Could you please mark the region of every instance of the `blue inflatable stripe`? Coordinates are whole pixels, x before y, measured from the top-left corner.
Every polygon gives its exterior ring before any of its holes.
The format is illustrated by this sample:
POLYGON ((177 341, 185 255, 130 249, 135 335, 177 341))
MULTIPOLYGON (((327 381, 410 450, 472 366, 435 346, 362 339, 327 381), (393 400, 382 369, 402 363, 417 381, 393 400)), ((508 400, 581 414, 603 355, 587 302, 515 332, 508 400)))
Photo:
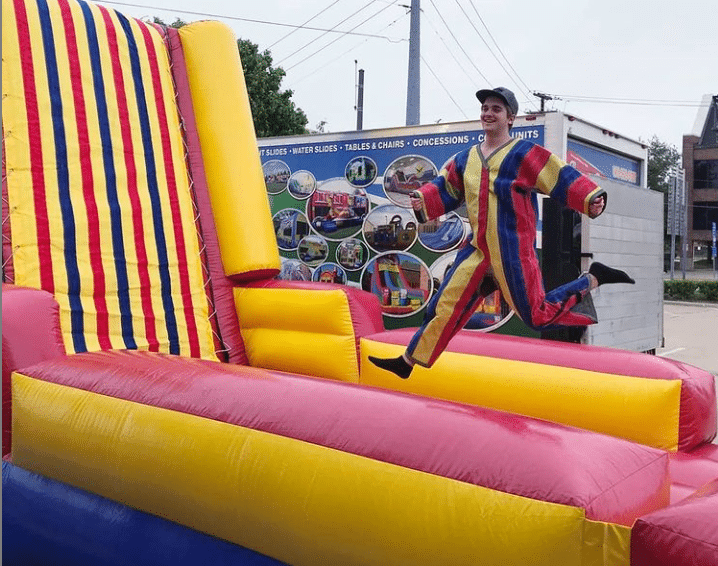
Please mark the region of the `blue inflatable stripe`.
POLYGON ((2 519, 2 557, 5 564, 69 566, 99 565, 106 566, 176 566, 210 564, 214 566, 228 566, 232 565, 263 566, 282 565, 283 563, 245 548, 193 530, 25 470, 3 460, 2 477, 3 510, 2 519))

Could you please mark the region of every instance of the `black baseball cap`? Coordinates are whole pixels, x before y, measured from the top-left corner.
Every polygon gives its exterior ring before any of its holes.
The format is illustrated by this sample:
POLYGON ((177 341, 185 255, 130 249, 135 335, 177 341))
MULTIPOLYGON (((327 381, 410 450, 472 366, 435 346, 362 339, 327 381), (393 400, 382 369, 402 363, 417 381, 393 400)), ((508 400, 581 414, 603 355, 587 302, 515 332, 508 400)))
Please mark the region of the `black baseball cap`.
POLYGON ((483 104, 486 99, 491 96, 495 96, 503 100, 513 115, 518 115, 519 104, 513 92, 505 87, 497 87, 493 89, 483 89, 476 92, 476 96, 482 104, 483 104))

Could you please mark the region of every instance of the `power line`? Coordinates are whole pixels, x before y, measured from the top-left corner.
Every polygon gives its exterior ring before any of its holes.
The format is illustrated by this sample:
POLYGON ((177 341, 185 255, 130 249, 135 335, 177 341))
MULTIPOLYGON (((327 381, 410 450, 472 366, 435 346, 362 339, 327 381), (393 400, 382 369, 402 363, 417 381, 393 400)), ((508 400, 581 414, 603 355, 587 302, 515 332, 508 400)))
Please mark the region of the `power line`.
POLYGON ((433 70, 426 60, 425 60, 423 56, 420 56, 422 61, 434 77, 439 85, 440 85, 454 104, 462 114, 466 120, 470 120, 466 114, 453 97, 449 91, 444 84, 433 70))
POLYGON ((577 102, 587 102, 613 104, 640 105, 645 106, 663 106, 686 107, 706 107, 710 105, 699 102, 683 100, 647 99, 638 99, 611 97, 599 97, 575 95, 562 95, 552 94, 550 95, 544 95, 553 99, 577 102))
MULTIPOLYGON (((491 54, 512 82, 522 91, 522 87, 518 83, 511 75, 501 61, 496 55, 491 47, 484 38, 480 31, 474 24, 469 15, 462 6, 459 2, 459 0, 454 0, 466 18, 469 23, 482 41, 491 54)), ((523 92, 524 96, 526 96, 526 92, 523 92)))
MULTIPOLYGON (((312 76, 318 72, 325 69, 333 63, 354 50, 368 41, 370 39, 365 39, 342 53, 333 59, 329 61, 320 67, 298 79, 292 81, 294 86, 299 83, 312 76)), ((397 23, 400 20, 406 17, 409 14, 404 14, 392 22, 380 30, 378 31, 380 32, 385 30, 397 23)))
POLYGON ((375 34, 356 32, 344 32, 330 29, 278 22, 232 16, 221 14, 200 12, 155 6, 123 2, 119 2, 112 0, 100 0, 104 4, 141 8, 151 10, 155 10, 199 16, 215 19, 220 19, 238 21, 283 27, 335 33, 339 33, 343 35, 353 35, 372 38, 385 39, 392 42, 401 41, 390 37, 375 34))
POLYGON ((323 13, 327 11, 341 0, 335 0, 333 3, 326 7, 316 14, 301 24, 301 26, 294 29, 276 41, 267 48, 268 50, 287 38, 300 29, 305 29, 305 26, 323 13))
POLYGON ((454 34, 452 30, 446 22, 443 16, 436 6, 434 0, 430 0, 431 3, 439 17, 450 34, 461 50, 472 65, 487 84, 489 83, 488 79, 485 76, 473 61, 462 45, 458 40, 454 34))
POLYGON ((504 53, 495 39, 491 33, 489 28, 484 21, 474 4, 473 0, 469 0, 469 1, 477 16, 486 30, 489 36, 500 53, 508 65, 525 88, 528 93, 533 92, 523 80, 520 76, 504 53))
POLYGON ((459 68, 465 75, 470 82, 473 80, 471 76, 468 73, 465 66, 461 64, 442 36, 433 24, 431 17, 423 21, 427 21, 435 34, 440 40, 443 44, 449 54, 454 60, 459 68))
MULTIPOLYGON (((285 70, 288 71, 303 63, 315 55, 316 55, 327 48, 334 43, 340 40, 344 36, 340 36, 335 39, 324 46, 293 65, 285 70)), ((373 19, 381 13, 387 9, 393 6, 398 0, 394 0, 391 4, 389 4, 371 16, 366 19, 355 26, 349 31, 352 31, 363 25, 367 22, 373 19)), ((404 41, 403 39, 398 41, 404 41)))
POLYGON ((319 40, 330 32, 335 31, 337 27, 353 17, 354 16, 367 8, 378 0, 370 0, 369 2, 336 24, 329 30, 327 30, 322 34, 311 40, 282 59, 277 63, 279 64, 285 61, 306 48, 313 43, 319 40))

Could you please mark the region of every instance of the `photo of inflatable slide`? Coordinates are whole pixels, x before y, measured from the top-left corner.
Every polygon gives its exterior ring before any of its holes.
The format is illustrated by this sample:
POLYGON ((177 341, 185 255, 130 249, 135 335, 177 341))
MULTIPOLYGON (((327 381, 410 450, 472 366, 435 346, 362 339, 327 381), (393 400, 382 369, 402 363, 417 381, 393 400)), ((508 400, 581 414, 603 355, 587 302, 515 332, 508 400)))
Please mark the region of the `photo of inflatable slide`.
POLYGON ((378 297, 350 286, 274 279, 281 267, 276 237, 296 238, 297 232, 272 219, 235 37, 227 26, 210 20, 172 29, 140 21, 103 6, 76 0, 2 0, 3 247, 3 557, 7 564, 100 565, 188 564, 605 566, 718 565, 718 458, 715 377, 701 369, 650 355, 535 339, 461 332, 431 370, 417 368, 409 380, 399 380, 368 363, 367 356, 398 356, 412 335, 411 328, 385 332, 378 297))

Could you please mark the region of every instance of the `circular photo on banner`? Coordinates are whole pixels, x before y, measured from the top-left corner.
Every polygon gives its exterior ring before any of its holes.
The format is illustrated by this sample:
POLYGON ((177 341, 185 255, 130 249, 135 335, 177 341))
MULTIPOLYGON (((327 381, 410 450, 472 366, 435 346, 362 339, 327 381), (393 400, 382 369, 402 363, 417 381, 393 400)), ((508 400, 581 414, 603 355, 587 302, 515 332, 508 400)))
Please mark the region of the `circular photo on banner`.
POLYGON ((372 210, 366 218, 362 229, 365 241, 373 251, 378 252, 393 250, 403 251, 411 247, 417 239, 417 222, 411 210, 397 205, 383 205, 372 210))
POLYGON ((276 277, 276 279, 291 281, 312 281, 312 270, 307 265, 296 259, 290 259, 281 257, 281 267, 280 272, 276 277))
POLYGON ((371 185, 375 180, 377 176, 377 166, 372 158, 365 156, 358 156, 349 161, 345 168, 345 178, 352 186, 362 188, 371 185))
POLYGON ((388 252, 376 256, 369 261, 362 273, 361 282, 363 290, 371 292, 379 299, 383 313, 392 317, 403 317, 408 316, 422 309, 431 296, 433 289, 433 284, 429 269, 423 261, 411 254, 399 252, 388 252))
POLYGON ((355 271, 364 266, 369 256, 369 251, 365 243, 358 239, 353 238, 349 238, 338 245, 336 252, 336 260, 341 266, 350 271, 355 271))
POLYGON ((297 249, 301 240, 310 233, 309 223, 304 213, 296 209, 289 208, 278 211, 273 218, 273 223, 278 245, 280 249, 287 250, 293 250, 297 249))
POLYGON ((442 252, 450 250, 456 247, 463 241, 465 233, 465 225, 460 216, 453 212, 438 219, 418 224, 418 234, 419 240, 423 246, 432 251, 442 252))
MULTIPOLYGON (((489 293, 476 308, 472 316, 464 326, 465 330, 492 331, 503 325, 512 317, 513 311, 504 299, 500 290, 491 284, 490 280, 484 279, 485 283, 489 288, 489 293)), ((459 251, 452 251, 442 256, 433 263, 430 269, 435 292, 440 287, 452 266, 459 251)))
POLYGON ((316 178, 310 171, 304 170, 293 172, 290 177, 287 184, 289 192, 297 199, 303 200, 310 197, 315 190, 317 185, 316 178))
POLYGON ((346 284, 347 280, 347 275, 344 269, 335 263, 328 262, 322 264, 315 268, 311 279, 316 282, 346 284))
POLYGON ((411 208, 409 194, 426 183, 431 181, 437 176, 438 172, 435 165, 425 157, 416 155, 407 155, 399 158, 392 162, 385 171, 383 181, 383 189, 388 199, 399 206, 411 208))
POLYGON ((270 160, 262 165, 267 193, 272 195, 281 193, 286 187, 291 175, 291 171, 287 164, 280 160, 270 160))
POLYGON ((314 267, 326 261, 329 249, 327 241, 323 237, 312 234, 304 237, 298 244, 297 253, 299 259, 311 267, 314 267))
POLYGON ((370 203, 366 191, 361 188, 353 187, 344 177, 337 177, 319 183, 315 191, 307 201, 306 214, 312 228, 320 235, 329 240, 336 241, 355 236, 361 228, 363 222, 370 209, 370 203))

